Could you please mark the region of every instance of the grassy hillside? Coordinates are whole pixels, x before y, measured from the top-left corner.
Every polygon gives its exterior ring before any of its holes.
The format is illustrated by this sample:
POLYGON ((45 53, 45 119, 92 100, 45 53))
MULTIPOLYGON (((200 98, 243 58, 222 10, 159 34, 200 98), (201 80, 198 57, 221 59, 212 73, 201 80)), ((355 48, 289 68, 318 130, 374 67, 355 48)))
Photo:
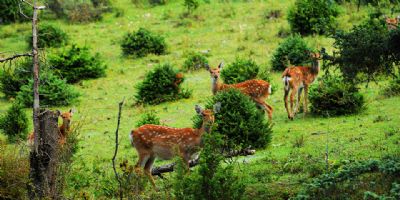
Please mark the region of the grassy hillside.
MULTIPOLYGON (((108 65, 107 76, 99 79, 83 81, 75 85, 81 94, 80 103, 72 106, 78 111, 73 120, 83 122, 80 147, 74 158, 74 162, 67 193, 73 196, 85 191, 93 198, 107 197, 111 193, 110 184, 115 185, 111 163, 111 159, 114 149, 114 140, 118 103, 125 97, 126 103, 123 109, 120 131, 121 150, 117 162, 127 159, 134 164, 137 159, 136 151, 129 145, 128 132, 133 128, 141 113, 147 110, 154 110, 165 124, 175 127, 191 127, 195 104, 203 104, 208 97, 212 95, 209 74, 205 70, 185 74, 184 87, 192 90, 193 94, 191 98, 154 106, 134 106, 135 85, 143 79, 145 73, 159 63, 169 62, 179 68, 183 65, 185 52, 210 50, 209 59, 211 66, 216 66, 222 60, 230 64, 236 57, 251 58, 266 69, 270 69, 270 60, 274 51, 283 39, 276 36, 280 29, 289 29, 286 17, 288 8, 293 4, 293 0, 278 1, 274 0, 224 3, 220 2, 202 3, 195 13, 195 17, 183 18, 181 16, 185 9, 181 1, 172 1, 162 6, 151 7, 147 6, 137 7, 129 0, 115 0, 113 5, 125 15, 116 18, 114 13, 107 13, 102 21, 85 24, 70 24, 62 20, 51 20, 50 22, 58 25, 69 34, 74 43, 85 44, 100 54, 108 65), (168 54, 160 56, 151 55, 144 58, 136 59, 121 56, 120 39, 129 31, 136 31, 141 26, 165 36, 168 47, 168 54), (278 19, 267 19, 264 14, 276 9, 282 11, 283 16, 278 19)), ((372 83, 368 88, 361 88, 368 102, 363 112, 358 115, 326 118, 298 115, 294 121, 288 121, 283 102, 283 87, 279 73, 273 73, 272 84, 277 85, 277 90, 268 101, 274 107, 273 122, 273 137, 268 149, 258 150, 255 155, 239 159, 239 168, 247 182, 246 194, 249 199, 273 199, 286 198, 294 195, 303 183, 313 175, 325 161, 326 149, 329 153, 329 162, 332 166, 345 160, 360 160, 370 158, 379 158, 387 154, 400 153, 400 112, 398 108, 400 97, 384 98, 378 93, 387 82, 372 83)), ((30 23, 8 25, 0 27, 0 51, 25 52, 29 48, 25 38, 30 32, 30 23)), ((354 5, 345 5, 338 20, 340 29, 348 29, 357 24, 367 15, 367 8, 363 7, 358 13, 354 5)), ((306 40, 311 47, 324 46, 331 53, 333 40, 324 36, 307 36, 306 40)), ((10 104, 6 98, 0 98, 0 108, 3 112, 10 104)), ((163 180, 157 179, 158 184, 162 185, 163 180)), ((157 161, 156 165, 166 162, 157 161)), ((50 48, 50 52, 58 50, 50 48)))

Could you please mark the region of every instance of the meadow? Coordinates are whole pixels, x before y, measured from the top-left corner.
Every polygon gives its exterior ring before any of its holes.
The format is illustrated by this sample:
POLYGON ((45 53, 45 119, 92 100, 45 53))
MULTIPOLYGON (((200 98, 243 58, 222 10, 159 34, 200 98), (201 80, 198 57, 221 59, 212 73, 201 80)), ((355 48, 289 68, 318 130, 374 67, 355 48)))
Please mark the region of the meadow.
MULTIPOLYGON (((174 127, 192 127, 193 123, 191 119, 195 114, 194 105, 203 105, 212 94, 210 76, 206 70, 187 72, 183 87, 191 90, 193 95, 189 98, 153 106, 138 106, 134 104, 135 87, 143 78, 146 73, 160 63, 170 63, 180 69, 189 51, 207 51, 211 67, 215 67, 222 61, 230 64, 236 57, 253 59, 265 69, 270 70, 272 53, 285 38, 277 37, 279 30, 288 30, 289 26, 286 18, 289 7, 293 5, 294 0, 236 1, 201 2, 199 7, 191 17, 181 17, 186 10, 181 1, 173 0, 162 6, 136 5, 130 0, 114 0, 112 5, 124 15, 118 17, 113 13, 106 13, 101 21, 84 24, 72 24, 62 20, 42 20, 59 26, 69 35, 73 43, 90 46, 94 52, 98 52, 108 66, 106 77, 93 80, 85 80, 73 85, 82 94, 78 103, 72 106, 52 108, 66 111, 72 107, 77 111, 72 121, 83 124, 80 134, 79 151, 74 155, 72 169, 68 179, 67 196, 74 198, 83 192, 89 195, 91 199, 108 199, 112 193, 116 183, 113 179, 111 160, 114 150, 114 134, 116 127, 119 102, 125 98, 120 127, 120 151, 116 162, 121 162, 126 159, 132 164, 137 160, 136 151, 130 145, 128 134, 134 127, 141 114, 147 111, 155 112, 164 124, 174 127), (136 31, 141 26, 164 36, 168 45, 167 54, 159 56, 149 55, 143 58, 135 58, 123 56, 120 46, 121 39, 128 32, 136 31), (281 10, 282 16, 276 19, 268 19, 265 14, 272 10, 281 10)), ((302 184, 310 180, 321 167, 325 165, 327 154, 329 166, 338 165, 347 161, 371 159, 400 153, 400 109, 398 109, 400 97, 385 98, 380 91, 389 83, 384 77, 361 88, 361 92, 365 95, 367 103, 360 114, 325 118, 316 116, 299 114, 293 121, 288 120, 283 101, 283 85, 280 72, 272 72, 272 84, 276 86, 276 90, 267 100, 274 109, 272 142, 264 149, 258 149, 255 155, 237 158, 237 171, 246 182, 246 199, 285 199, 295 196, 302 184)), ((28 52, 28 45, 25 38, 31 33, 31 23, 18 23, 0 26, 0 52, 28 52)), ((343 4, 337 21, 339 29, 348 30, 353 26, 360 23, 368 14, 370 8, 363 6, 358 12, 355 4, 343 4)), ((303 37, 312 48, 324 47, 332 53, 333 39, 325 36, 313 35, 303 37)), ((3 112, 12 104, 4 96, 0 101, 0 108, 3 112)), ((167 185, 172 175, 166 175, 166 180, 156 178, 156 184, 167 185)), ((170 162, 157 160, 155 165, 161 165, 170 162)), ((54 52, 58 49, 48 49, 47 53, 54 52)), ((26 109, 27 113, 32 114, 31 109, 26 109)), ((6 137, 1 135, 2 141, 6 137)))

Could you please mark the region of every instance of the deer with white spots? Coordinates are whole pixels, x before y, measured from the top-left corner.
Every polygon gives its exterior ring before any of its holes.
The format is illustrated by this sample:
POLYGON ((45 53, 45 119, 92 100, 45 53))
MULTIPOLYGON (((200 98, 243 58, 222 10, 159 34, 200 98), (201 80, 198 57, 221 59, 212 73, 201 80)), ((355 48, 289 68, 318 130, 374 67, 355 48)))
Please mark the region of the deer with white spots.
POLYGON ((284 102, 286 110, 288 114, 288 118, 292 120, 296 114, 298 109, 302 91, 304 87, 304 106, 303 104, 304 114, 308 113, 307 112, 307 108, 308 92, 309 86, 316 78, 320 70, 320 66, 319 61, 321 58, 319 53, 308 52, 310 55, 312 62, 311 66, 294 66, 286 68, 282 75, 283 80, 284 84, 284 102), (288 104, 288 96, 291 89, 292 91, 290 97, 290 110, 288 104), (297 93, 297 102, 294 108, 294 100, 297 93))
POLYGON ((220 81, 220 73, 223 67, 223 63, 221 62, 216 69, 212 69, 206 64, 206 69, 210 72, 212 83, 212 92, 214 95, 218 92, 232 88, 238 89, 240 91, 244 94, 248 96, 258 105, 262 107, 266 111, 268 115, 269 121, 272 121, 272 115, 273 109, 270 105, 265 102, 268 98, 271 93, 271 84, 263 80, 258 80, 254 79, 235 84, 225 84, 220 81))
POLYGON ((197 129, 191 128, 174 128, 165 126, 148 124, 142 126, 130 132, 129 135, 132 145, 137 151, 139 159, 135 167, 138 168, 144 168, 144 172, 149 176, 154 188, 155 184, 151 172, 152 166, 156 158, 167 160, 171 159, 178 155, 189 165, 189 160, 201 149, 201 138, 204 133, 209 133, 214 122, 214 113, 216 113, 220 110, 221 104, 218 103, 214 105, 213 111, 208 109, 204 110, 196 104, 195 108, 196 112, 201 116, 203 121, 201 128, 197 129))

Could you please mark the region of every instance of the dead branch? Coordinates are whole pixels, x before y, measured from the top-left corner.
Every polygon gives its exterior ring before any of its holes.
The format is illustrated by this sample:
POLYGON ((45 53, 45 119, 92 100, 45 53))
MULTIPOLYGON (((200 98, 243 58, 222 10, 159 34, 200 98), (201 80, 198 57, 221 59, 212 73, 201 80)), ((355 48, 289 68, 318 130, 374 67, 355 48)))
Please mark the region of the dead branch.
MULTIPOLYGON (((151 172, 153 176, 158 176, 162 178, 163 177, 162 174, 164 173, 173 172, 174 170, 174 166, 177 164, 175 163, 172 163, 168 164, 156 167, 153 167, 151 172)), ((229 152, 224 155, 224 157, 229 158, 237 156, 244 156, 256 154, 254 153, 257 152, 253 149, 244 149, 240 150, 234 150, 229 152)), ((190 168, 195 166, 199 164, 199 157, 196 157, 198 158, 189 161, 189 166, 190 168)))
POLYGON ((115 176, 119 184, 120 198, 122 200, 123 198, 122 187, 122 183, 120 179, 119 175, 116 170, 115 163, 116 156, 117 156, 119 142, 118 144, 118 138, 120 122, 121 115, 122 109, 122 107, 124 103, 125 97, 119 104, 119 110, 118 115, 117 126, 115 134, 116 138, 115 139, 115 151, 112 160, 113 169, 115 174, 115 176))
POLYGON ((33 55, 30 53, 25 53, 23 54, 16 54, 10 57, 4 58, 0 58, 0 63, 3 62, 4 62, 16 59, 20 57, 25 57, 29 56, 29 57, 33 55))

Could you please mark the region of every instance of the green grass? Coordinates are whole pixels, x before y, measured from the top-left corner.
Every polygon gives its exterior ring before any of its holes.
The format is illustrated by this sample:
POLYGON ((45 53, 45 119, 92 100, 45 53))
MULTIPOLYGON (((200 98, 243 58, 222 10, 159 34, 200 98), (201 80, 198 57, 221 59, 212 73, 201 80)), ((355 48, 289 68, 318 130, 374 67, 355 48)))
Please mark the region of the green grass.
MULTIPOLYGON (((144 110, 154 110, 165 124, 175 127, 192 127, 191 117, 195 115, 194 104, 204 104, 206 98, 212 95, 209 75, 206 70, 185 74, 187 78, 183 86, 192 90, 193 94, 191 98, 154 106, 134 106, 135 85, 143 79, 145 73, 159 63, 169 62, 180 68, 184 64, 184 52, 210 50, 210 66, 216 66, 222 59, 227 63, 232 62, 237 57, 250 57, 265 68, 269 68, 271 56, 282 39, 276 36, 280 28, 288 28, 286 12, 294 0, 280 1, 269 0, 263 1, 201 4, 194 17, 187 19, 180 19, 185 9, 181 1, 173 1, 164 6, 136 8, 130 0, 119 0, 114 3, 115 7, 124 11, 124 17, 116 18, 113 13, 106 14, 102 21, 88 24, 70 24, 61 20, 50 21, 59 26, 70 35, 70 41, 80 44, 86 44, 101 55, 108 65, 107 77, 94 80, 83 81, 75 86, 82 94, 79 104, 71 106, 77 110, 74 120, 83 122, 81 137, 80 148, 74 159, 74 163, 67 192, 72 196, 84 191, 96 198, 105 197, 111 184, 115 184, 111 164, 111 159, 114 149, 114 134, 116 126, 118 103, 125 97, 120 130, 120 149, 117 162, 128 159, 130 163, 136 163, 136 152, 129 144, 128 134, 144 110), (129 31, 136 31, 140 26, 164 35, 168 46, 168 54, 160 56, 151 55, 140 59, 125 58, 122 54, 119 43, 124 34, 129 31), (284 17, 274 20, 264 20, 263 13, 268 9, 281 9, 284 17), (180 25, 182 21, 192 24, 188 26, 180 25)), ((268 101, 274 108, 273 120, 274 124, 272 141, 268 148, 258 151, 255 155, 240 159, 240 169, 247 178, 247 195, 249 199, 282 198, 295 194, 302 182, 309 179, 312 165, 316 162, 324 163, 327 143, 329 148, 329 163, 333 165, 343 160, 355 160, 380 157, 386 154, 399 153, 400 135, 400 112, 398 108, 400 97, 383 98, 379 95, 383 82, 362 89, 362 93, 366 96, 368 104, 364 111, 358 115, 326 118, 298 115, 294 121, 288 121, 283 102, 283 87, 279 73, 273 73, 272 84, 278 85, 278 89, 268 101), (296 139, 303 136, 304 144, 300 147, 293 147, 296 139), (378 116, 382 116, 385 121, 375 122, 378 116), (391 131, 396 132, 391 137, 384 133, 391 131)), ((28 46, 25 39, 30 32, 30 23, 0 26, 0 51, 25 52, 28 46)), ((346 5, 339 19, 339 27, 347 29, 361 21, 367 14, 366 7, 356 13, 356 6, 346 5)), ((312 47, 323 46, 332 51, 333 40, 324 36, 310 36, 305 39, 312 47)), ((0 101, 0 109, 4 112, 11 103, 3 97, 0 101)), ((157 161, 156 166, 166 162, 157 161)), ((70 108, 56 108, 66 110, 70 108)))

